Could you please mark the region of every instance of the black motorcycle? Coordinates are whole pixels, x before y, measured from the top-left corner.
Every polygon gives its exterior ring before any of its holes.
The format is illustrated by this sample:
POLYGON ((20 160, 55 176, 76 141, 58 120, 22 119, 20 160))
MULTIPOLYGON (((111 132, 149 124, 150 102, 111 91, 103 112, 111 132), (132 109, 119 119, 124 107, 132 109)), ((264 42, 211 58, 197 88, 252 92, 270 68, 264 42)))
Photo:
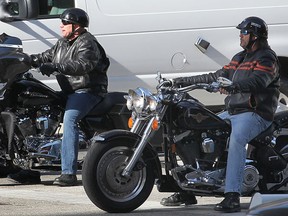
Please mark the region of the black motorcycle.
MULTIPOLYGON (((153 94, 148 90, 141 88, 130 90, 127 99, 127 108, 133 112, 129 122, 132 130, 112 130, 98 135, 93 138, 93 142, 85 158, 82 173, 82 180, 85 191, 92 202, 98 207, 107 212, 129 212, 139 207, 148 197, 156 181, 159 192, 175 192, 181 189, 185 191, 193 191, 195 195, 204 196, 220 196, 224 194, 226 162, 227 158, 227 141, 229 137, 231 126, 228 122, 220 118, 195 98, 188 94, 196 89, 203 89, 210 92, 217 91, 220 86, 230 85, 223 77, 213 84, 197 84, 181 88, 173 87, 170 81, 163 79, 159 73, 158 80, 157 93, 153 94), (157 134, 162 134, 163 155, 157 153, 153 147, 159 140, 155 139, 157 134)), ((265 131, 250 142, 244 174, 242 195, 250 195, 257 191, 264 193, 275 193, 288 183, 288 111, 281 111, 276 114, 273 124, 265 131)))
MULTIPOLYGON (((66 96, 60 92, 55 91, 33 77, 32 73, 28 72, 31 66, 30 55, 23 53, 21 39, 3 34, 0 37, 0 173, 3 177, 7 172, 11 172, 11 168, 32 169, 61 170, 60 150, 62 134, 61 131, 62 122, 65 109, 66 96)), ((131 113, 126 107, 126 101, 124 97, 128 93, 116 92, 110 92, 106 96, 99 105, 88 114, 85 118, 80 121, 79 126, 81 133, 79 143, 81 149, 90 147, 90 138, 97 133, 117 128, 128 129, 127 120, 131 113)), ((79 166, 83 164, 79 160, 79 166)))

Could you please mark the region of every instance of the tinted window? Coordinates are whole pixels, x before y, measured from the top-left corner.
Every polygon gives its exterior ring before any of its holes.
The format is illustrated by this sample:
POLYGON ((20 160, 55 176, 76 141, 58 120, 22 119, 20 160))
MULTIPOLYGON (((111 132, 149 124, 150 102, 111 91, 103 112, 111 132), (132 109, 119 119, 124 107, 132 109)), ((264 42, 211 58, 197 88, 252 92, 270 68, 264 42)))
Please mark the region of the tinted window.
POLYGON ((74 0, 39 0, 39 17, 56 16, 60 15, 66 9, 75 7, 74 0))

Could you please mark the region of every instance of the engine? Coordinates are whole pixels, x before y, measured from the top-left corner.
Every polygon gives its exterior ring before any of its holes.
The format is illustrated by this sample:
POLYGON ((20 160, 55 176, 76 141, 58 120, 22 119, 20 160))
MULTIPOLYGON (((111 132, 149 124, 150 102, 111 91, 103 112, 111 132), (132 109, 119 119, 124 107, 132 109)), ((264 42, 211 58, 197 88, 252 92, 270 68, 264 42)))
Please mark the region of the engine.
MULTIPOLYGON (((207 130, 195 130, 177 131, 179 135, 175 136, 173 141, 176 143, 176 151, 183 164, 171 170, 172 175, 177 182, 180 188, 184 190, 192 190, 196 192, 205 194, 213 191, 220 194, 224 194, 225 176, 225 170, 227 158, 227 140, 229 136, 229 131, 218 129, 209 129, 207 130)), ((257 186, 260 179, 259 173, 256 167, 251 164, 246 164, 244 171, 244 179, 242 187, 242 194, 250 194, 257 186)))
POLYGON ((229 134, 226 130, 220 130, 216 129, 214 130, 200 130, 199 131, 193 130, 180 131, 176 132, 180 135, 174 136, 174 141, 176 144, 176 149, 177 153, 185 165, 186 164, 195 164, 195 159, 199 159, 206 162, 202 162, 202 168, 205 169, 203 166, 210 167, 215 164, 215 160, 226 161, 225 152, 227 141, 229 134))
POLYGON ((55 150, 56 149, 53 143, 59 145, 60 136, 57 132, 57 128, 59 131, 61 127, 60 123, 63 115, 63 111, 57 107, 43 106, 36 110, 32 109, 26 109, 22 108, 17 111, 17 120, 16 125, 19 130, 16 130, 19 142, 18 143, 18 149, 24 149, 30 153, 34 153, 50 155, 59 155, 55 150))
POLYGON ((24 137, 31 136, 39 135, 42 136, 52 136, 55 132, 56 130, 59 126, 63 113, 60 109, 54 108, 52 108, 48 106, 44 106, 37 110, 25 109, 18 110, 17 121, 17 125, 21 133, 24 137))

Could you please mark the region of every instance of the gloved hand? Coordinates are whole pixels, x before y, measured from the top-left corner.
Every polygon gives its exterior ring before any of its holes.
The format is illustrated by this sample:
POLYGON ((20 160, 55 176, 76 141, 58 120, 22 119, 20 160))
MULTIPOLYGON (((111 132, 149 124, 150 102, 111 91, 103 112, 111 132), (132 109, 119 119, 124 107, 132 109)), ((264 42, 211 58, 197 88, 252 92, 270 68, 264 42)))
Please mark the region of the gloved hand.
POLYGON ((38 57, 34 55, 30 55, 31 62, 31 66, 35 68, 37 68, 41 65, 40 64, 38 57))
POLYGON ((207 83, 207 81, 205 77, 201 75, 196 76, 184 77, 175 78, 171 81, 173 81, 173 86, 178 87, 183 87, 191 85, 198 83, 207 83))
POLYGON ((40 69, 40 70, 43 75, 47 75, 49 78, 50 76, 53 72, 57 71, 57 68, 55 64, 51 63, 45 63, 41 65, 39 69, 40 69))
POLYGON ((173 86, 179 88, 180 87, 185 83, 182 77, 178 77, 180 78, 175 78, 171 80, 173 86))

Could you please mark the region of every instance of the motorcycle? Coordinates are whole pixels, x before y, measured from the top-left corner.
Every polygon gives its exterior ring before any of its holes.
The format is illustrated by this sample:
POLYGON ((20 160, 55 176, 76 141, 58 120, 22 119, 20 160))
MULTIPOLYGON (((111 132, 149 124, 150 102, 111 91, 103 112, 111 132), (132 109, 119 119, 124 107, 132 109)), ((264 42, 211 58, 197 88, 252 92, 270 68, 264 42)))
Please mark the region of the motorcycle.
MULTIPOLYGON (((23 169, 46 170, 61 170, 61 143, 62 135, 61 128, 65 109, 66 97, 62 92, 55 91, 33 77, 32 73, 28 71, 31 67, 31 63, 29 55, 23 53, 22 42, 19 38, 10 36, 3 33, 0 37, 0 170, 1 176, 4 176, 13 170, 19 168, 23 169)), ((90 139, 97 133, 117 128, 128 129, 127 124, 127 120, 131 114, 126 107, 126 101, 124 97, 127 93, 121 92, 110 92, 104 98, 90 113, 79 122, 80 135, 79 144, 79 149, 87 149, 91 144, 90 139)), ((81 168, 83 160, 80 158, 78 162, 79 168, 81 168)))
MULTIPOLYGON (((200 83, 181 88, 174 87, 169 80, 164 79, 159 72, 157 79, 159 83, 156 88, 157 92, 152 94, 148 89, 140 88, 129 90, 127 98, 127 108, 133 112, 129 121, 130 131, 118 129, 104 132, 95 136, 85 158, 82 171, 82 181, 86 194, 93 203, 102 210, 109 212, 129 212, 139 207, 148 198, 155 183, 159 192, 176 192, 180 190, 191 191, 197 196, 224 196, 225 175, 228 147, 227 145, 231 128, 230 123, 205 107, 202 103, 192 96, 194 90, 200 89, 215 93, 220 87, 230 85, 223 77, 213 84, 206 84, 200 83), (158 154, 152 146, 160 140, 154 139, 155 133, 162 134, 163 154, 158 154)), ((276 112, 275 119, 270 127, 259 135, 248 144, 247 159, 245 167, 242 191, 242 196, 248 196, 256 192, 267 193, 276 192, 288 183, 288 110, 276 112)))

